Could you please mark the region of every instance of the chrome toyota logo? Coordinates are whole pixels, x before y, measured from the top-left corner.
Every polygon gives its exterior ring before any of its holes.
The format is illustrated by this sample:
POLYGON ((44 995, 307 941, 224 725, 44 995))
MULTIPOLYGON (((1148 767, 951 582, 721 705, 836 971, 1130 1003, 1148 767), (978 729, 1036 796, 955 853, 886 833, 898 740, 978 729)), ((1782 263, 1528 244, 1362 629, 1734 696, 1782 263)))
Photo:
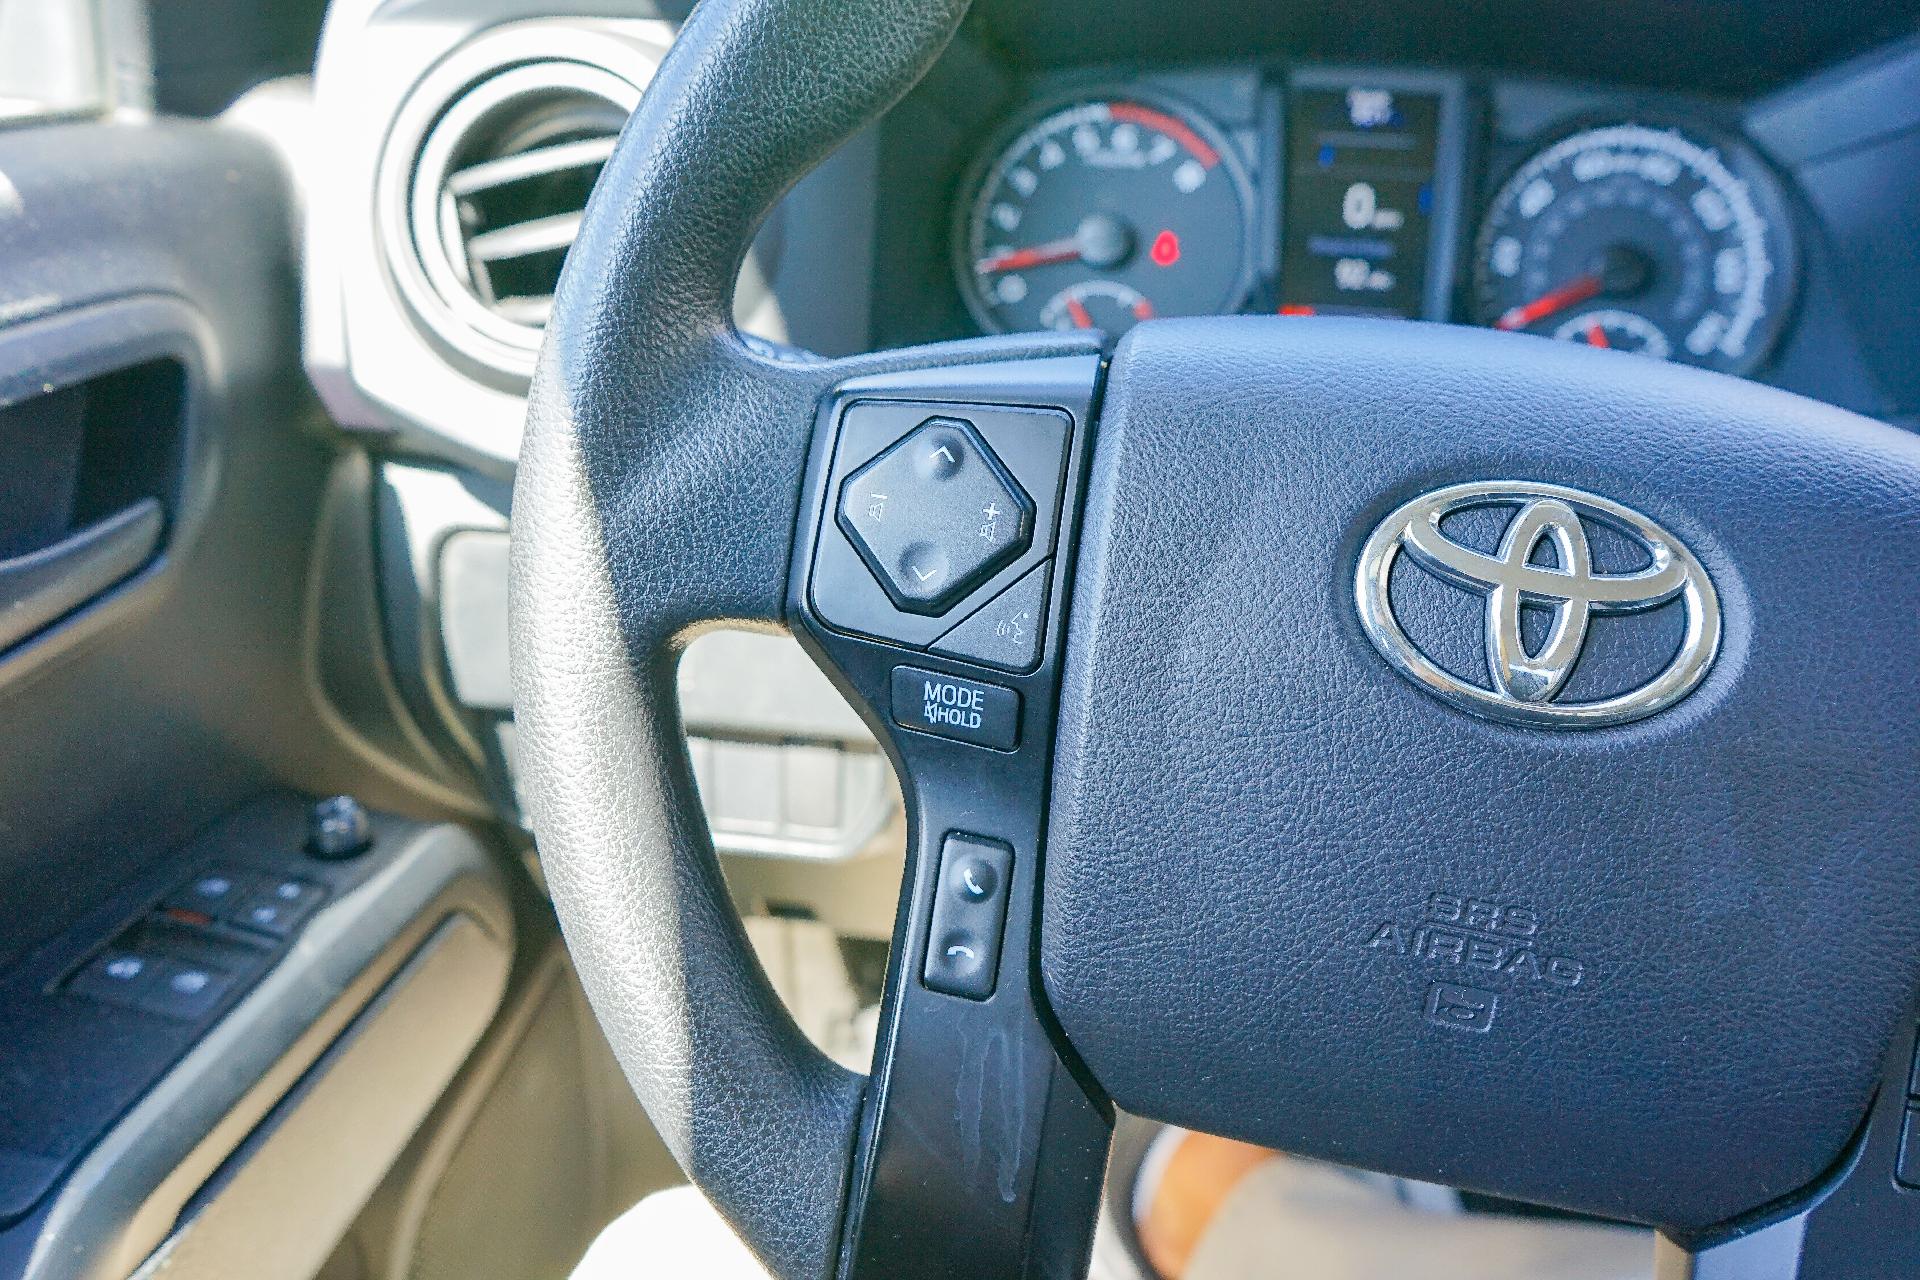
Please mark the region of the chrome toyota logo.
POLYGON ((1361 552, 1355 582, 1359 616, 1371 641, 1394 667, 1436 696, 1462 709, 1505 722, 1556 728, 1598 727, 1638 719, 1672 705, 1699 684, 1717 654, 1721 630, 1718 596, 1702 565, 1682 543, 1638 512, 1596 495, 1560 486, 1519 482, 1478 482, 1437 489, 1397 508, 1372 532, 1361 552), (1396 614, 1391 592, 1395 564, 1403 551, 1414 566, 1456 587, 1484 596, 1484 685, 1442 666, 1412 640, 1396 614), (1686 611, 1677 648, 1663 669, 1625 689, 1610 689, 1588 700, 1561 700, 1590 640, 1590 623, 1594 616, 1646 612, 1678 599, 1686 611), (1442 527, 1447 518, 1479 507, 1511 513, 1495 549, 1487 552, 1458 540, 1442 527), (1588 522, 1607 527, 1640 549, 1644 562, 1618 572, 1598 572, 1588 522), (1552 615, 1531 651, 1526 642, 1523 615, 1528 606, 1552 615))

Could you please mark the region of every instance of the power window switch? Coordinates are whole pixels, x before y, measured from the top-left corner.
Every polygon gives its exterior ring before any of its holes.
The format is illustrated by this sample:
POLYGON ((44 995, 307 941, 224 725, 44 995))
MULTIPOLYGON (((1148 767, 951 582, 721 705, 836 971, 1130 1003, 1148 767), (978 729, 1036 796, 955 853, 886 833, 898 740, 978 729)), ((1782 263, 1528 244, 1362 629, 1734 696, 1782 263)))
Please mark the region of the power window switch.
POLYGON ((239 909, 228 916, 229 922, 241 928, 277 939, 290 937, 317 905, 321 896, 319 887, 304 881, 285 880, 263 889, 240 905, 239 909))
POLYGON ((109 1003, 136 1006, 157 978, 161 962, 157 958, 124 948, 114 948, 102 953, 69 979, 66 989, 75 994, 109 1003))
POLYGON ((211 918, 218 918, 228 914, 253 892, 256 882, 241 873, 222 868, 210 868, 167 896, 161 904, 163 910, 191 912, 211 918))
POLYGON ((320 884, 295 876, 289 876, 271 881, 260 891, 255 900, 272 901, 310 910, 317 905, 325 890, 320 884))
POLYGON ((183 1021, 197 1020, 213 1009, 233 986, 232 976, 219 970, 193 963, 168 959, 158 961, 156 974, 139 999, 138 1007, 144 1011, 183 1021))

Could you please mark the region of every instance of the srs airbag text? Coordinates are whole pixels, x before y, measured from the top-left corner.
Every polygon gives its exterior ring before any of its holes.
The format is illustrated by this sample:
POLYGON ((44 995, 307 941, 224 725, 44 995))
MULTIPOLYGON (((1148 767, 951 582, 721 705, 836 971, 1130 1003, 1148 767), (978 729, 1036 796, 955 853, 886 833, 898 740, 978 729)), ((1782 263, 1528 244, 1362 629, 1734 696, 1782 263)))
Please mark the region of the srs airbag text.
POLYGON ((1501 903, 1449 893, 1433 893, 1426 899, 1419 919, 1412 921, 1385 920, 1372 930, 1364 944, 1367 949, 1405 958, 1475 970, 1524 983, 1541 983, 1564 988, 1578 987, 1587 977, 1587 966, 1574 958, 1544 953, 1540 947, 1541 915, 1529 907, 1501 903))

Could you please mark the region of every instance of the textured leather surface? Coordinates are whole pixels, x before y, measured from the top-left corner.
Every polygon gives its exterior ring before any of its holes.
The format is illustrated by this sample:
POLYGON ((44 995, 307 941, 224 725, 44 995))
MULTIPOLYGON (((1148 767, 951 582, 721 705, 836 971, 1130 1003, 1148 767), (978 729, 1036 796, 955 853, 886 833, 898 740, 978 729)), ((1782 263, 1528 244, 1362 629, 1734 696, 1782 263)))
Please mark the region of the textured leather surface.
POLYGON ((1920 439, 1780 392, 1630 356, 1483 332, 1387 322, 1235 319, 1141 325, 1117 350, 1099 428, 1070 631, 1044 893, 1042 977, 1056 1015, 1095 1076, 1126 1110, 1317 1157, 1689 1231, 1802 1187, 1838 1156, 1864 1111, 1894 1026, 1911 1008, 1920 956, 1920 746, 1912 722, 1920 697, 1920 439), (1727 618, 1725 647, 1702 689, 1674 709, 1628 727, 1576 733, 1498 727, 1444 706, 1389 669, 1357 626, 1351 581, 1360 541, 1393 506, 1435 486, 1480 478, 1572 484, 1636 507, 1687 541, 1714 577, 1727 618), (1411 930, 1436 892, 1526 906, 1539 914, 1538 955, 1577 959, 1586 976, 1572 988, 1481 975, 1450 961, 1366 946, 1384 921, 1411 930), (1477 1034, 1428 1023, 1423 1004, 1435 981, 1492 989, 1501 999, 1491 1029, 1477 1034))
POLYGON ((729 328, 728 294, 751 231, 790 183, 905 91, 952 33, 964 0, 705 0, 683 32, 611 157, 569 258, 536 376, 514 500, 510 612, 516 708, 529 813, 567 940, 596 1013, 642 1101, 676 1157, 771 1271, 788 1278, 831 1273, 862 1080, 819 1055, 797 1031, 748 952, 694 794, 674 700, 673 665, 689 637, 709 622, 770 625, 782 619, 789 548, 818 397, 841 377, 937 364, 1085 352, 1084 339, 1007 339, 830 364, 748 346, 729 328))

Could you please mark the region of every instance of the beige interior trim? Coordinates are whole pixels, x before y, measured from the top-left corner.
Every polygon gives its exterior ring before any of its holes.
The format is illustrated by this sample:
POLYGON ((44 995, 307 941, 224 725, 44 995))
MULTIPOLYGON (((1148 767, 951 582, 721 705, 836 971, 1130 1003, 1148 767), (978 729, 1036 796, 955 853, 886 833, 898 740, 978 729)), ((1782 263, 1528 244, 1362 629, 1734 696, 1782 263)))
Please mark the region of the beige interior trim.
POLYGON ((163 1243, 196 1193, 382 993, 436 931, 451 918, 462 918, 500 957, 482 968, 490 1015, 501 995, 514 944, 514 925, 504 883, 490 856, 468 831, 444 824, 420 829, 395 850, 387 866, 314 916, 287 956, 94 1146, 58 1192, 23 1273, 23 1280, 123 1280, 163 1243))
POLYGON ((204 1206, 137 1271, 142 1280, 211 1280, 309 1276, 317 1272, 486 1028, 505 988, 511 952, 464 914, 446 918, 363 1014, 291 1106, 204 1206))
POLYGON ((1137 1237, 1143 1252, 1157 1273, 1166 1280, 1183 1280, 1198 1248, 1235 1189, 1256 1168, 1275 1157, 1272 1151, 1242 1142, 1170 1127, 1159 1132, 1143 1163, 1134 1205, 1137 1237))

